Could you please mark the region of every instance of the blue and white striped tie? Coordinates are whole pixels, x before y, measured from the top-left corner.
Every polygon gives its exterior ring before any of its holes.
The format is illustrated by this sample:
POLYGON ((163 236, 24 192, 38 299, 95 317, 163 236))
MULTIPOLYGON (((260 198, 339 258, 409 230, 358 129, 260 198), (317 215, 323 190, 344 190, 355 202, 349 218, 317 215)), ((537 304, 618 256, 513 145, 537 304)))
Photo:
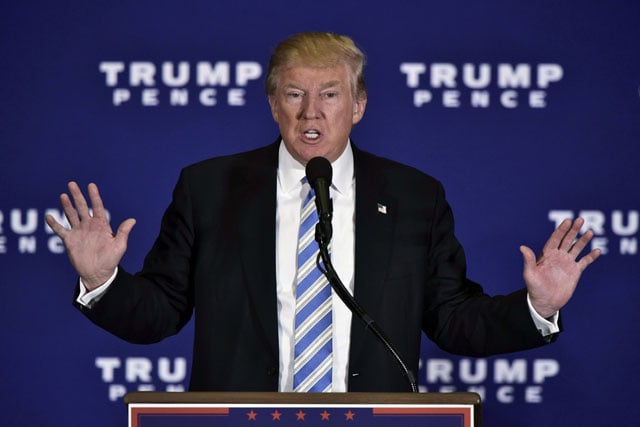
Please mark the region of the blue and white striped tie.
MULTIPOLYGON (((331 288, 328 281, 316 265, 316 259, 319 251, 315 239, 315 226, 318 220, 313 189, 310 190, 302 205, 297 257, 295 330, 294 365, 294 392, 331 392, 332 374, 332 323, 331 288)), ((305 178, 302 183, 305 188, 309 187, 305 178)))

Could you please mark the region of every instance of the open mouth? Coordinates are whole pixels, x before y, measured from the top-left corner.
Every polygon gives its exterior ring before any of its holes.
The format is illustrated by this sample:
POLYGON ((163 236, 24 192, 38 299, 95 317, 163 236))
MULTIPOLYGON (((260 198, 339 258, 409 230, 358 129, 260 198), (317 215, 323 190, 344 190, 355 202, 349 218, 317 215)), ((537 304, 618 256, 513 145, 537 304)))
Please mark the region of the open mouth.
POLYGON ((321 135, 319 131, 315 129, 309 129, 304 132, 304 135, 307 139, 314 140, 320 137, 320 135, 321 135))

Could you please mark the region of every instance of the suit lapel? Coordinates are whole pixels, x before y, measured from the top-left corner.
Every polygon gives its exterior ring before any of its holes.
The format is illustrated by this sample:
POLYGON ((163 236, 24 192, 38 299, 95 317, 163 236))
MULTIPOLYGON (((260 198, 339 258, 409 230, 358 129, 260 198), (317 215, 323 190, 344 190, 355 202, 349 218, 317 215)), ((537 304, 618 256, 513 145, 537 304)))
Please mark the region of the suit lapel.
MULTIPOLYGON (((276 279, 275 268, 275 240, 276 184, 278 143, 260 151, 258 155, 247 160, 249 164, 239 186, 237 195, 242 205, 239 221, 240 254, 252 311, 255 315, 256 328, 263 331, 264 344, 272 354, 276 365, 279 358, 276 279)), ((388 268, 394 224, 396 202, 394 197, 386 193, 386 184, 383 174, 377 169, 371 156, 353 147, 356 184, 356 197, 355 218, 356 228, 355 251, 355 279, 354 292, 356 300, 370 314, 374 314, 379 304, 384 284, 384 273, 388 268)), ((369 334, 361 320, 353 318, 351 336, 350 361, 355 360, 362 350, 363 340, 369 334)))
MULTIPOLYGON (((380 170, 375 166, 371 156, 358 150, 354 146, 354 161, 356 181, 355 234, 355 278, 354 295, 359 304, 375 319, 375 314, 383 294, 384 274, 388 269, 394 225, 396 203, 394 197, 386 193, 386 184, 384 176, 380 170)), ((361 320, 353 318, 352 322, 350 360, 356 360, 358 355, 361 351, 364 338, 372 332, 366 330, 361 320)))
POLYGON ((246 174, 243 178, 244 184, 238 191, 243 209, 239 210, 240 214, 239 222, 240 252, 249 301, 255 321, 256 330, 262 330, 263 342, 272 354, 277 368, 278 354, 277 298, 275 264, 275 245, 276 181, 278 144, 272 144, 253 157, 247 159, 247 167, 241 170, 246 174))

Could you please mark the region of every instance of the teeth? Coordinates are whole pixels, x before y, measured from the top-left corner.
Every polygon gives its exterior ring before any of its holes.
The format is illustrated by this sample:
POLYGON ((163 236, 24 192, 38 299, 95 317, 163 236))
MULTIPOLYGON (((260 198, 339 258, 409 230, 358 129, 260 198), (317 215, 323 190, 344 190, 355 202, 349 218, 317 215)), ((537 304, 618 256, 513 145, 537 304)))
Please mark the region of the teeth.
POLYGON ((315 139, 319 137, 320 135, 320 133, 316 130, 307 130, 309 131, 305 131, 305 136, 310 139, 315 139))

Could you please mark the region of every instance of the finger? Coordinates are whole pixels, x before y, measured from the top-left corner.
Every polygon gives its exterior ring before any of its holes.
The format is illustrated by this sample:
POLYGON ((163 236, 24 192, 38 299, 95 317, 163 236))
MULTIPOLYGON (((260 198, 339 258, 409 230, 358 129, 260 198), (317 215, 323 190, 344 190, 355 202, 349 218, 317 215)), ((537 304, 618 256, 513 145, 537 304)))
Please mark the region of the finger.
POLYGON ((80 219, 80 221, 88 219, 90 217, 89 210, 86 200, 79 187, 76 182, 71 181, 68 185, 68 188, 71 195, 73 197, 74 205, 80 219))
POLYGON ((593 231, 589 230, 579 238, 571 248, 570 247, 569 253, 573 254, 577 258, 582 251, 584 249, 594 236, 593 231))
POLYGON ((584 222, 583 218, 577 218, 571 225, 571 226, 563 238, 561 243, 559 249, 567 251, 570 251, 575 242, 576 237, 577 237, 584 222))
POLYGON ((558 249, 562 243, 563 239, 571 227, 571 219, 564 219, 561 223, 554 231, 551 235, 546 243, 543 248, 543 253, 558 249))
POLYGON ((522 245, 519 248, 523 256, 524 263, 525 269, 535 267, 536 263, 537 263, 536 256, 533 250, 526 246, 522 245))
POLYGON ((98 187, 95 183, 90 183, 88 186, 88 193, 93 211, 93 218, 106 218, 106 213, 103 202, 100 195, 98 187))
POLYGON ((580 259, 578 263, 579 268, 583 271, 601 255, 601 250, 599 249, 595 249, 580 259))
POLYGON ((77 212, 72 203, 68 195, 64 193, 60 195, 60 202, 66 217, 68 221, 72 228, 77 227, 80 222, 77 212))
POLYGON ((56 221, 52 215, 47 215, 46 214, 45 219, 46 222, 56 235, 57 235, 64 240, 64 238, 68 232, 68 230, 61 224, 56 221))
POLYGON ((127 241, 130 233, 136 223, 136 219, 130 218, 121 223, 117 231, 115 238, 122 244, 126 246, 127 241))

